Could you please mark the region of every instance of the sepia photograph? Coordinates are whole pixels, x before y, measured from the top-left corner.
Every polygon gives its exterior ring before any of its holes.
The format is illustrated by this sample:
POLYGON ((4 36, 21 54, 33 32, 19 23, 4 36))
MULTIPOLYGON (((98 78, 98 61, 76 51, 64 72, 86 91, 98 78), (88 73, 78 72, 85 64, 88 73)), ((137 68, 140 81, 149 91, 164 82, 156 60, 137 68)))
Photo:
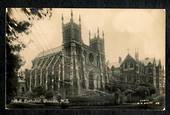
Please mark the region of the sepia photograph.
POLYGON ((6 80, 5 87, 6 109, 93 109, 129 110, 163 111, 166 110, 165 100, 166 72, 165 46, 166 14, 165 9, 143 9, 93 8, 6 8, 5 33, 6 31, 5 41, 6 57, 6 63, 8 67, 14 67, 15 69, 7 70, 5 76, 6 80))

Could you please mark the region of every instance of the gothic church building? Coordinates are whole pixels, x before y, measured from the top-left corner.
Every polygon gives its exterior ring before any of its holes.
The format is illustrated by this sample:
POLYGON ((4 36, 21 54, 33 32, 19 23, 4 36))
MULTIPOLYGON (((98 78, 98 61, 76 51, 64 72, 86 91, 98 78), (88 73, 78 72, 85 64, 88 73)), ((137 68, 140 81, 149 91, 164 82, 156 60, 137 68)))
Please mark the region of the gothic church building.
POLYGON ((99 34, 99 30, 97 30, 97 34, 92 37, 91 36, 89 31, 89 46, 83 43, 83 41, 81 31, 81 19, 79 15, 79 22, 78 24, 74 22, 73 18, 73 14, 71 11, 71 15, 70 20, 68 23, 64 23, 64 18, 62 15, 62 29, 63 41, 61 46, 44 52, 42 52, 32 61, 32 65, 33 65, 31 69, 26 71, 26 84, 27 90, 32 91, 34 87, 42 86, 47 90, 51 90, 59 93, 63 96, 68 97, 66 96, 71 96, 80 95, 89 90, 98 90, 105 91, 105 86, 108 82, 107 69, 105 61, 104 40, 104 32, 102 32, 102 38, 99 34))

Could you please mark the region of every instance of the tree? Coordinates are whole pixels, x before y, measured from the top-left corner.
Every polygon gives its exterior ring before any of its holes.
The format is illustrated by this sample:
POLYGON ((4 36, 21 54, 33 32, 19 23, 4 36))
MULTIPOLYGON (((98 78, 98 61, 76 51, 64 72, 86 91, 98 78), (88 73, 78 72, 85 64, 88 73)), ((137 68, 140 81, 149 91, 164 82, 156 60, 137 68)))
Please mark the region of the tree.
POLYGON ((149 94, 151 95, 156 93, 156 89, 153 84, 147 83, 142 83, 144 84, 140 84, 140 86, 144 86, 148 88, 149 90, 149 94))
POLYGON ((32 91, 34 97, 37 97, 44 96, 44 95, 46 92, 44 88, 45 87, 39 86, 37 87, 35 87, 32 91))
POLYGON ((143 99, 150 95, 150 93, 148 87, 144 86, 139 86, 135 89, 135 93, 137 97, 138 96, 142 98, 143 99))
POLYGON ((14 8, 8 8, 6 12, 6 34, 5 38, 6 40, 5 44, 6 48, 6 61, 7 61, 6 65, 7 69, 6 82, 7 85, 6 86, 7 103, 10 103, 11 98, 13 98, 16 94, 17 87, 17 83, 18 71, 20 68, 24 63, 24 62, 19 53, 22 49, 26 47, 26 45, 22 43, 23 42, 19 40, 19 34, 23 33, 25 34, 29 34, 29 31, 28 31, 31 26, 31 20, 38 19, 42 19, 45 17, 51 17, 52 13, 51 12, 52 9, 33 8, 23 8, 19 10, 26 15, 30 21, 24 21, 26 20, 21 21, 15 20, 12 16, 14 8))
POLYGON ((150 94, 151 95, 156 93, 156 89, 152 84, 148 84, 148 87, 150 94))
POLYGON ((49 99, 53 98, 54 94, 53 91, 47 91, 45 95, 45 98, 48 99, 49 99))
POLYGON ((24 96, 26 97, 30 97, 30 98, 34 97, 34 95, 32 91, 29 91, 25 93, 24 96))

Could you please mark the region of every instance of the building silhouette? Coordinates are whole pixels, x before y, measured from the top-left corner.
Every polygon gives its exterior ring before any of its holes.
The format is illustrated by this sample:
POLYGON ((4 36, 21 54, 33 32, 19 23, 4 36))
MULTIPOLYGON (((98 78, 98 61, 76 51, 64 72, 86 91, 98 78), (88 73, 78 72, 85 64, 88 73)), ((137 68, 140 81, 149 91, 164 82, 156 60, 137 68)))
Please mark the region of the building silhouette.
MULTIPOLYGON (((97 33, 92 37, 89 30, 89 45, 87 45, 83 42, 83 38, 81 32, 81 18, 79 15, 79 24, 75 23, 73 17, 73 13, 71 10, 71 16, 69 22, 66 23, 65 24, 63 14, 61 18, 62 22, 62 42, 61 46, 39 53, 37 57, 32 60, 32 68, 25 71, 25 79, 26 91, 33 91, 33 89, 40 86, 44 88, 44 89, 48 91, 52 91, 60 94, 64 97, 82 95, 88 91, 95 91, 97 90, 106 91, 108 86, 116 85, 113 83, 113 79, 116 84, 121 84, 125 85, 127 84, 132 86, 136 85, 137 86, 141 84, 150 84, 156 88, 156 92, 160 94, 164 93, 165 89, 165 80, 164 67, 161 63, 161 61, 154 58, 148 58, 142 59, 144 60, 139 59, 139 55, 137 51, 134 57, 128 53, 124 60, 120 56, 118 62, 114 63, 110 69, 105 60, 104 31, 101 37, 99 33, 99 29, 97 29, 97 33)), ((20 85, 20 91, 22 91, 24 85, 20 85)), ((23 84, 22 82, 18 84, 23 84)))
POLYGON ((47 90, 51 90, 59 93, 63 96, 67 97, 68 96, 80 95, 89 90, 100 90, 104 91, 105 89, 105 84, 110 81, 108 81, 108 77, 107 72, 105 61, 104 40, 104 32, 102 32, 102 36, 103 37, 99 36, 99 29, 97 29, 97 34, 95 34, 92 38, 90 32, 89 33, 89 42, 90 40, 89 46, 83 43, 83 41, 81 31, 81 18, 79 15, 79 22, 78 24, 74 22, 73 17, 73 13, 71 10, 71 15, 70 20, 67 24, 66 22, 65 24, 63 14, 61 18, 62 22, 62 29, 63 41, 61 46, 56 48, 41 52, 32 62, 32 66, 33 65, 31 69, 26 71, 25 73, 26 79, 26 84, 27 90, 31 91, 36 87, 41 86, 45 88, 47 90))
POLYGON ((155 87, 156 88, 156 92, 160 94, 164 93, 165 87, 165 83, 164 66, 162 65, 160 60, 156 60, 155 58, 148 58, 148 57, 142 60, 139 59, 139 55, 138 52, 136 52, 134 57, 128 53, 124 60, 122 61, 121 57, 119 57, 119 61, 116 63, 114 63, 111 69, 112 71, 112 76, 116 78, 114 79, 125 84, 131 84, 132 86, 142 84, 149 84, 155 87))

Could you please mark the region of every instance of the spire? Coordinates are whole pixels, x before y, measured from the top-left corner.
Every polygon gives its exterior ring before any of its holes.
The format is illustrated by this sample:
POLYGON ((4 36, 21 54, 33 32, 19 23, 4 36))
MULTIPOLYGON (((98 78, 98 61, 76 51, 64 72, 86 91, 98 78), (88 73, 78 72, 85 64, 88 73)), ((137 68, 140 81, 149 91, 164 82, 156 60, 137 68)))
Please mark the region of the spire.
POLYGON ((156 61, 154 56, 153 65, 156 66, 156 61))
POLYGON ((89 41, 91 38, 91 33, 89 29, 89 41))
POLYGON ((79 25, 81 25, 81 16, 79 14, 79 25))
POLYGON ((138 49, 135 49, 135 58, 138 62, 139 60, 139 56, 138 49))
POLYGON ((102 31, 102 35, 103 41, 103 46, 105 46, 104 34, 104 31, 102 31))
POLYGON ((91 33, 89 29, 89 43, 90 45, 91 37, 91 33))
POLYGON ((64 24, 64 18, 62 13, 61 21, 62 19, 62 24, 64 24))
POLYGON ((71 9, 71 18, 73 18, 73 11, 71 9))
POLYGON ((73 22, 73 11, 71 9, 71 17, 70 21, 73 22))
POLYGON ((118 62, 119 60, 119 64, 121 64, 122 60, 122 59, 119 55, 118 62))
POLYGON ((156 61, 154 56, 154 58, 153 63, 157 62, 156 61))
POLYGON ((81 16, 79 14, 79 26, 81 30, 81 16))
POLYGON ((102 31, 102 37, 104 41, 104 31, 102 31))
POLYGON ((161 67, 161 60, 159 58, 159 61, 158 66, 161 67))
MULTIPOLYGON (((79 14, 79 22, 80 34, 80 39, 81 37, 81 18, 79 14)), ((81 40, 82 42, 82 39, 81 40)))
POLYGON ((97 36, 99 39, 99 26, 97 29, 97 36))

